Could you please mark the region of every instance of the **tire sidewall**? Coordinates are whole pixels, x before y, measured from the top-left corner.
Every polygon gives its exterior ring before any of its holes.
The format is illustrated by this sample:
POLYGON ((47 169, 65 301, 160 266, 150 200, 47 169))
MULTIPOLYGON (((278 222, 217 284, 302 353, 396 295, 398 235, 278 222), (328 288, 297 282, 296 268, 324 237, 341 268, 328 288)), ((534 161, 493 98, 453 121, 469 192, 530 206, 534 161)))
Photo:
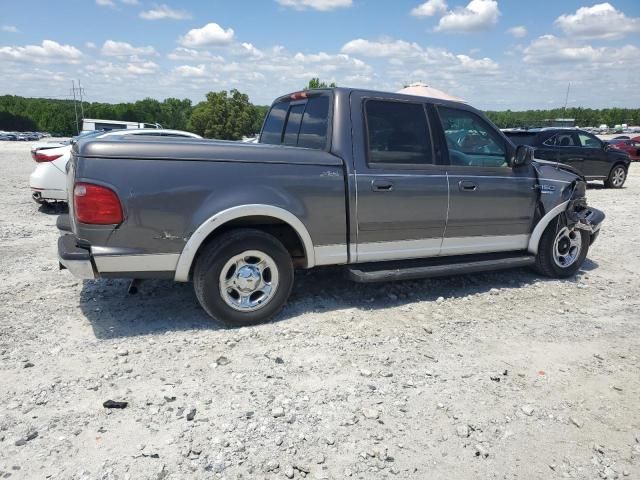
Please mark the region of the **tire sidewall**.
POLYGON ((622 188, 626 182, 627 176, 627 170, 623 165, 619 164, 616 164, 612 169, 609 176, 608 183, 611 188, 622 188), (623 183, 618 186, 617 186, 613 183, 614 173, 620 169, 624 172, 624 177, 622 182, 623 183))
POLYGON ((581 268, 588 253, 590 241, 590 234, 584 230, 574 229, 581 237, 581 250, 579 255, 575 262, 567 267, 562 267, 556 264, 553 258, 554 243, 558 232, 567 225, 563 219, 556 219, 548 225, 541 239, 537 260, 538 270, 542 273, 548 276, 558 278, 565 278, 575 275, 581 268))
POLYGON ((197 296, 204 309, 213 317, 232 327, 252 325, 265 322, 283 307, 291 292, 294 274, 290 255, 280 242, 270 235, 261 232, 253 233, 248 232, 239 238, 230 236, 228 241, 210 245, 216 250, 201 257, 198 261, 194 275, 197 296), (278 269, 279 282, 275 294, 264 306, 254 311, 246 312, 235 310, 226 303, 222 297, 219 286, 219 279, 222 270, 229 259, 247 250, 257 250, 268 254, 274 261, 278 269))

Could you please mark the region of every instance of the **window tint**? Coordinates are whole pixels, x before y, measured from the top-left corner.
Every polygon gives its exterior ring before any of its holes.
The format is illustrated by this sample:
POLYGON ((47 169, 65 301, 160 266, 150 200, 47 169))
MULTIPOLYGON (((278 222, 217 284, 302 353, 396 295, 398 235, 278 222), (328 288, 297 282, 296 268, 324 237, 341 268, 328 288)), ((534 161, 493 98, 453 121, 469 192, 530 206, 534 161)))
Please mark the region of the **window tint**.
POLYGON ((288 113, 284 136, 282 144, 296 146, 299 132, 303 113, 305 108, 305 104, 297 104, 291 106, 288 113))
POLYGON ((590 135, 585 134, 583 133, 579 133, 578 135, 580 142, 583 147, 596 148, 600 148, 601 146, 601 141, 596 138, 590 135))
POLYGON ((579 146, 575 137, 572 132, 567 132, 565 133, 561 133, 557 134, 544 142, 545 145, 552 146, 560 146, 564 147, 579 146))
POLYGON ((388 101, 376 101, 370 100, 365 103, 368 139, 368 164, 429 164, 433 163, 432 151, 428 125, 425 111, 423 105, 388 101))
POLYGON ((446 107, 438 107, 439 113, 448 147, 450 161, 451 165, 496 167, 508 166, 504 141, 490 125, 472 112, 446 107))
POLYGON ((302 147, 318 149, 322 149, 326 146, 329 111, 329 96, 324 95, 316 97, 310 98, 307 102, 303 117, 298 140, 298 146, 302 147))
POLYGON ((260 140, 261 143, 272 144, 280 144, 282 139, 282 134, 285 120, 289 106, 289 102, 283 102, 275 105, 271 108, 264 125, 260 140))
POLYGON ((330 95, 325 94, 311 97, 305 101, 292 105, 289 101, 281 102, 273 106, 268 115, 260 139, 260 143, 279 144, 309 148, 322 149, 326 147, 329 116, 330 95))

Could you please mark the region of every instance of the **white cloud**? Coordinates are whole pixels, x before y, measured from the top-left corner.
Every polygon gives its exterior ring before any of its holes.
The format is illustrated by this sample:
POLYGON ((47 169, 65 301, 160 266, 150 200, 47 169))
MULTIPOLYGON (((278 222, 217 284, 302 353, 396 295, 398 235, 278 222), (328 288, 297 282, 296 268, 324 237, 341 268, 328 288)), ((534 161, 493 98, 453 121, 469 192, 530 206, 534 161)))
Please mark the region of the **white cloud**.
POLYGON ((12 33, 18 33, 19 31, 17 27, 12 25, 2 25, 1 29, 3 32, 12 33))
POLYGON ((371 41, 363 39, 355 39, 347 43, 342 47, 341 52, 348 54, 361 55, 373 57, 381 57, 406 56, 420 53, 423 49, 416 43, 411 43, 401 40, 393 40, 371 41))
POLYGON ((139 0, 121 0, 122 2, 123 3, 127 5, 136 6, 140 4, 139 0))
POLYGON ((440 19, 435 31, 462 32, 469 32, 486 30, 494 26, 497 22, 500 15, 497 0, 471 0, 467 6, 463 8, 456 8, 455 10, 449 11, 440 19))
POLYGON ((417 17, 433 16, 437 14, 443 14, 447 9, 447 3, 443 0, 429 0, 411 10, 411 15, 417 17))
POLYGON ((528 33, 526 27, 522 26, 515 26, 513 27, 508 29, 507 32, 515 38, 521 38, 525 37, 528 33))
POLYGON ((137 75, 144 75, 154 73, 158 71, 159 67, 156 63, 148 61, 149 62, 135 63, 129 63, 127 66, 127 71, 132 74, 137 75))
POLYGON ((327 11, 339 8, 351 7, 353 3, 352 0, 276 0, 281 6, 290 7, 300 10, 311 9, 322 11, 327 11))
POLYGON ((203 61, 219 63, 220 62, 224 62, 224 58, 218 55, 214 55, 207 51, 190 49, 178 47, 167 55, 168 59, 173 61, 188 62, 203 62, 203 61))
POLYGON ((173 72, 181 76, 188 77, 202 77, 207 75, 205 64, 201 64, 196 66, 184 65, 173 68, 173 72))
POLYGON ((70 45, 63 45, 51 40, 44 40, 41 45, 28 45, 20 47, 0 47, 0 58, 4 58, 12 60, 36 63, 78 63, 82 57, 82 52, 78 49, 70 45))
POLYGON ((190 19, 192 15, 188 12, 183 10, 175 10, 164 4, 162 4, 153 8, 149 10, 140 12, 139 16, 143 19, 148 20, 157 20, 166 19, 179 20, 190 19))
POLYGON ((229 28, 225 31, 219 24, 211 22, 201 28, 192 29, 185 35, 179 39, 179 42, 182 46, 194 48, 215 45, 225 45, 230 43, 234 37, 234 33, 233 29, 229 28))
POLYGON ((581 7, 573 14, 568 14, 562 15, 556 19, 554 23, 568 36, 572 36, 580 38, 587 38, 612 39, 619 38, 628 33, 636 32, 640 32, 640 18, 629 18, 622 12, 618 10, 609 3, 602 3, 587 7, 581 7))
POLYGON ((89 49, 93 49, 97 48, 96 44, 94 42, 88 41, 86 42, 85 43, 85 47, 89 49))
POLYGON ((113 0, 95 0, 97 6, 106 7, 114 8, 115 6, 115 4, 113 0))
POLYGON ((630 68, 634 65, 640 65, 640 47, 629 45, 621 47, 595 47, 571 39, 557 37, 553 35, 544 35, 531 42, 523 51, 523 62, 534 64, 572 64, 571 69, 575 69, 575 64, 580 64, 585 68, 601 68, 605 66, 622 66, 626 65, 630 68))
POLYGON ((152 46, 135 47, 128 43, 110 40, 107 40, 103 45, 101 53, 106 56, 119 56, 142 55, 156 55, 157 53, 152 46))

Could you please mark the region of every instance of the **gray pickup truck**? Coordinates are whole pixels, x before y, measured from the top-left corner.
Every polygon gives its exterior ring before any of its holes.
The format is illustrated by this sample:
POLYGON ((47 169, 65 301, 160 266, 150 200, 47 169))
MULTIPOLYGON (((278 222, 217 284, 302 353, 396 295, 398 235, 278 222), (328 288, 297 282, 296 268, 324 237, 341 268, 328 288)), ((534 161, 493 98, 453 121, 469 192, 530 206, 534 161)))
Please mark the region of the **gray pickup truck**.
POLYGON ((529 265, 548 277, 568 277, 578 271, 598 233, 605 214, 586 205, 584 178, 569 166, 534 159, 531 147, 516 147, 483 114, 466 104, 391 93, 342 88, 297 92, 276 99, 267 115, 258 144, 170 138, 103 138, 76 143, 68 169, 69 217, 60 217, 59 263, 80 278, 164 278, 182 282, 193 281, 197 297, 208 314, 233 326, 263 322, 281 309, 291 292, 295 268, 311 268, 324 265, 344 265, 351 279, 362 282, 385 281, 472 272, 529 265))

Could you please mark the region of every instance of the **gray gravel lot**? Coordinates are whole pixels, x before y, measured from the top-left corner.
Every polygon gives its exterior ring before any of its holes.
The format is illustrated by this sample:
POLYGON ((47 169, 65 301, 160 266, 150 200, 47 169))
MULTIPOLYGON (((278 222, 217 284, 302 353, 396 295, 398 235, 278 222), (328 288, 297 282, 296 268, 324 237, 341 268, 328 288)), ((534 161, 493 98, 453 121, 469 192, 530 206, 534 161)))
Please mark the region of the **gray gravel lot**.
POLYGON ((640 478, 640 225, 640 166, 634 163, 626 189, 615 191, 596 186, 588 190, 589 202, 608 214, 600 237, 578 277, 563 281, 540 278, 526 269, 393 284, 359 285, 346 281, 338 268, 298 273, 291 302, 273 324, 234 330, 222 329, 201 311, 190 285, 155 280, 142 283, 138 295, 127 296, 127 282, 114 280, 80 281, 57 269, 55 214, 41 210, 29 199, 28 176, 33 167, 28 144, 0 142, 1 192, 0 239, 0 478, 107 479, 267 478, 466 479, 640 478), (104 409, 105 400, 129 402, 126 409, 104 409))

